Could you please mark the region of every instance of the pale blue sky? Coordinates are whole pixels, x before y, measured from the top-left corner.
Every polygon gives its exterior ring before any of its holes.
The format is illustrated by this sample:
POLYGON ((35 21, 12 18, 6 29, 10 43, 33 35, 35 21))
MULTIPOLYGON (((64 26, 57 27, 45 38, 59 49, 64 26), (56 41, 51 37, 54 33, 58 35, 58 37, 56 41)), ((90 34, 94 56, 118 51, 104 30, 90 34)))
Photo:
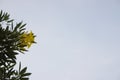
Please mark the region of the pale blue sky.
POLYGON ((33 31, 37 36, 36 40, 37 44, 32 46, 29 51, 29 52, 24 55, 19 55, 19 60, 22 61, 23 66, 28 66, 29 71, 33 73, 32 74, 30 78, 30 80, 120 80, 120 0, 0 0, 0 9, 1 9, 10 13, 12 18, 13 18, 17 21, 21 21, 22 19, 26 24, 27 22, 27 26, 26 26, 28 30, 33 30, 33 31))

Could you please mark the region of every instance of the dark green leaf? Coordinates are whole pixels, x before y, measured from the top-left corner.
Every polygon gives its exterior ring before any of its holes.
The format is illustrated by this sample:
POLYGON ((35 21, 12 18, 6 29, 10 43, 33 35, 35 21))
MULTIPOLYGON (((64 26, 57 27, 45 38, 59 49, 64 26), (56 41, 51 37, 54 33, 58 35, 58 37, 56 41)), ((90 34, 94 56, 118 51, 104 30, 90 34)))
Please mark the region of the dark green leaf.
POLYGON ((24 74, 26 72, 27 68, 26 66, 25 68, 24 68, 20 71, 20 75, 24 74))
POLYGON ((21 77, 29 76, 32 74, 30 73, 26 73, 20 76, 23 76, 21 77))
POLYGON ((21 80, 29 80, 29 78, 21 78, 21 80))

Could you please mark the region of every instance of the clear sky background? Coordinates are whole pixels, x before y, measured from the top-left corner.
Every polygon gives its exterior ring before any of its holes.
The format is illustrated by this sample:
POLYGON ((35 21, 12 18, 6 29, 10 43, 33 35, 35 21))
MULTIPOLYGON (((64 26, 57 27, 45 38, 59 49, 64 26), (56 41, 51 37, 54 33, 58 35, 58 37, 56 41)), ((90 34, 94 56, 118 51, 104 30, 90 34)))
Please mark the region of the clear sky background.
POLYGON ((29 80, 120 80, 120 0, 0 0, 0 9, 1 9, 10 13, 12 18, 19 22, 21 20, 27 23, 27 30, 31 30, 37 35, 36 40, 37 44, 33 45, 25 55, 20 55, 18 61, 22 61, 23 66, 28 66, 28 70, 33 73, 32 74, 29 80))

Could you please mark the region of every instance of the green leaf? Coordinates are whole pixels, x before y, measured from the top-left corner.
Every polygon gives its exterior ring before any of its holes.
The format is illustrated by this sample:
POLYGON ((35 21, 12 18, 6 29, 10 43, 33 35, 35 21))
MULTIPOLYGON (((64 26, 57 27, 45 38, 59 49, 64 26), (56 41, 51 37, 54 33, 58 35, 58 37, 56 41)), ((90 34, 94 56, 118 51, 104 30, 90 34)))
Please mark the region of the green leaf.
POLYGON ((14 31, 17 31, 22 24, 22 22, 19 23, 15 25, 17 26, 15 26, 14 31))
POLYGON ((7 23, 10 23, 14 21, 14 19, 10 20, 8 20, 7 23))
POLYGON ((29 78, 21 78, 21 80, 29 80, 29 78))
POLYGON ((29 76, 32 74, 30 73, 26 73, 20 76, 23 76, 21 77, 29 76))
POLYGON ((26 72, 27 68, 26 66, 25 68, 24 68, 20 71, 20 75, 24 74, 26 72))
POLYGON ((9 31, 9 26, 7 26, 5 30, 5 31, 9 31))
POLYGON ((26 27, 26 24, 23 24, 20 28, 20 29, 24 28, 25 25, 26 27))
POLYGON ((20 74, 21 66, 21 61, 19 64, 19 72, 20 74))

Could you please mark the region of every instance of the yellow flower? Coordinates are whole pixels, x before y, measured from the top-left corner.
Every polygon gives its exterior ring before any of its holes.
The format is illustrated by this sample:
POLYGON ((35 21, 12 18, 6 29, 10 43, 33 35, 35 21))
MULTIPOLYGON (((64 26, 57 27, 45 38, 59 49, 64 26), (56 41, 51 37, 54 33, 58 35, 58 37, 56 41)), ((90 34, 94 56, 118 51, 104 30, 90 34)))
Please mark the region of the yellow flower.
MULTIPOLYGON (((33 33, 32 34, 32 30, 30 33, 25 32, 21 35, 20 40, 20 44, 25 46, 29 48, 31 48, 29 47, 33 44, 31 43, 34 43, 34 39, 35 37, 33 33)), ((20 48, 24 50, 26 48, 22 47, 20 48)))

